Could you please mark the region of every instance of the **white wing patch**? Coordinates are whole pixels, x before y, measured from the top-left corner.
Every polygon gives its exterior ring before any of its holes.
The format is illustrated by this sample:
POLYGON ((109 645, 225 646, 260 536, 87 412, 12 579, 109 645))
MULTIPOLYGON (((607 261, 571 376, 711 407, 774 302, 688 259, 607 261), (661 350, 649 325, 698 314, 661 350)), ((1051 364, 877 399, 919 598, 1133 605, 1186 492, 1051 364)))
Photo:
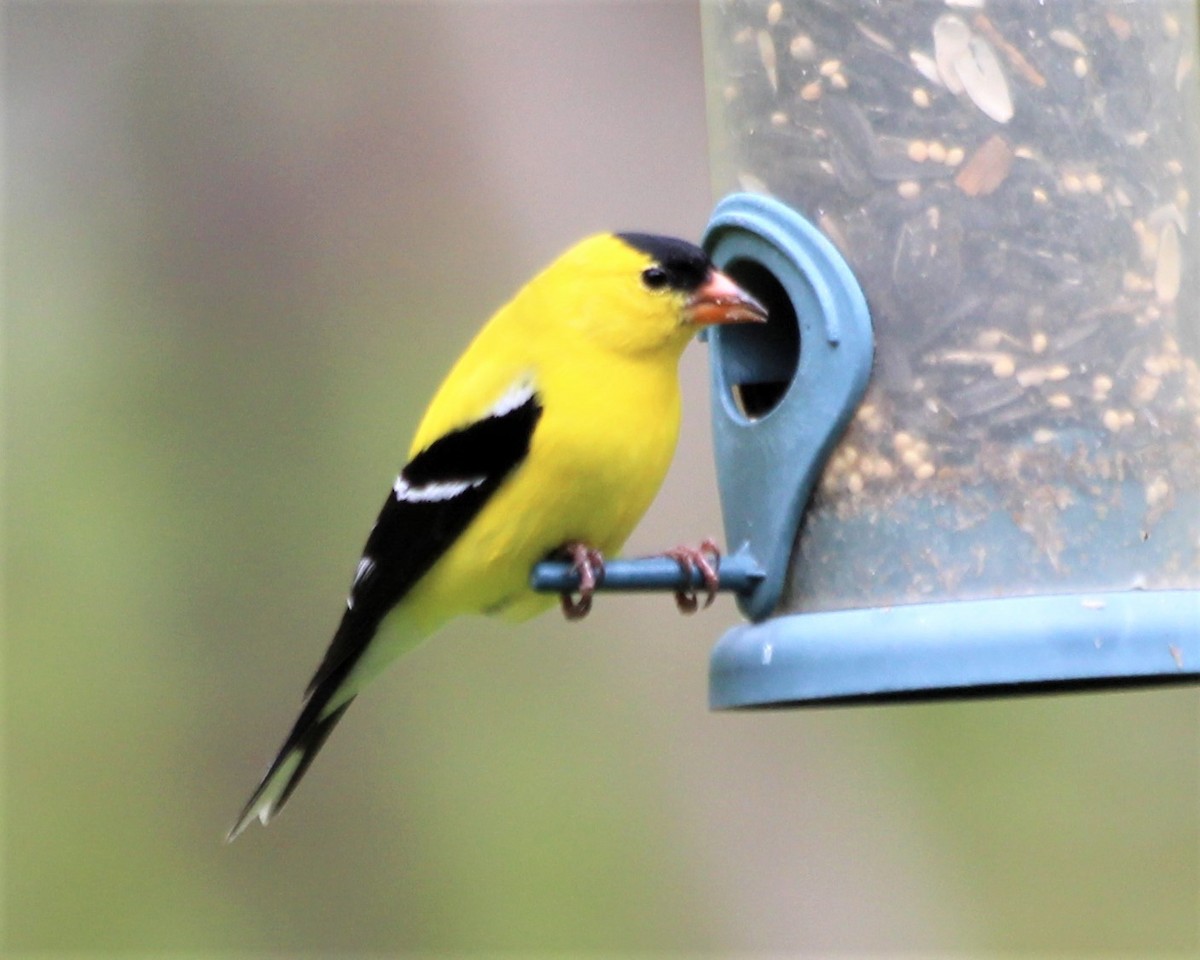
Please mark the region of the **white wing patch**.
POLYGON ((439 502, 449 500, 483 483, 488 478, 478 477, 462 480, 434 482, 419 486, 411 486, 403 476, 399 474, 393 487, 394 496, 398 501, 413 502, 439 502))
MULTIPOLYGON (((393 492, 397 501, 413 503, 448 501, 485 482, 488 477, 480 476, 431 482, 421 485, 413 485, 400 473, 394 483, 393 492)), ((514 382, 486 412, 482 419, 504 416, 528 403, 536 395, 531 378, 526 376, 514 382)))
POLYGON ((364 555, 359 561, 356 570, 353 582, 353 586, 357 586, 370 572, 374 568, 375 564, 371 557, 364 555))
POLYGON ((375 567, 375 562, 371 557, 364 555, 360 559, 357 565, 350 591, 346 601, 347 609, 353 610, 354 606, 354 593, 362 581, 372 572, 375 567))
POLYGON ((533 397, 535 392, 532 382, 529 378, 523 378, 513 384, 488 411, 486 415, 500 417, 520 407, 526 403, 533 397))

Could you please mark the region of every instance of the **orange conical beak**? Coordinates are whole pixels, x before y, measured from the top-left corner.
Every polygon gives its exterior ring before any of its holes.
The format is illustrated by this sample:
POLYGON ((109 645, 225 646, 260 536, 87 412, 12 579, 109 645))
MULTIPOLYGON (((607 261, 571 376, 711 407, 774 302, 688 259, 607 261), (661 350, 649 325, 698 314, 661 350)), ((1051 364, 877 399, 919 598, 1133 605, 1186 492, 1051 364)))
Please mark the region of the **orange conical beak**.
POLYGON ((768 316, 766 308, 720 271, 712 269, 704 282, 690 297, 685 308, 685 320, 695 326, 752 322, 767 322, 768 316))

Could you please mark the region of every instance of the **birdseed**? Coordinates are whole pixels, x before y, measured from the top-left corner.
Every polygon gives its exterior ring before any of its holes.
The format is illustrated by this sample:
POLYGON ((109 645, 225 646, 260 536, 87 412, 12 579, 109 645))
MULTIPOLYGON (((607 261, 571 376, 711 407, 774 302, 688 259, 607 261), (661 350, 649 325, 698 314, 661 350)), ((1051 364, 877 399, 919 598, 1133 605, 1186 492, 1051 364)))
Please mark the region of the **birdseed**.
POLYGON ((707 16, 708 55, 715 57, 713 106, 725 127, 722 151, 714 159, 719 189, 752 188, 775 196, 816 222, 846 256, 867 296, 876 332, 875 370, 866 398, 824 471, 797 545, 785 609, 829 609, 963 597, 1057 592, 1065 590, 1200 587, 1200 320, 1195 195, 1200 156, 1196 13, 1193 3, 1057 0, 1053 3, 838 0, 721 0, 707 16))

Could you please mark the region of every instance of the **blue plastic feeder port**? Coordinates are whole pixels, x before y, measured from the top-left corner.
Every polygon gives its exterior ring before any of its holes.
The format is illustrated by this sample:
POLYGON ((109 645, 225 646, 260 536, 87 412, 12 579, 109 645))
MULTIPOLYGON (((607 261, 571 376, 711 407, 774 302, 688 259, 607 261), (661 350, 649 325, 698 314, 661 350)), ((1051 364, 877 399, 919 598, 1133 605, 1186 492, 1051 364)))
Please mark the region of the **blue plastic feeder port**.
MULTIPOLYGON (((1107 389, 1103 364, 1094 375, 1067 334, 1057 339, 1072 350, 1054 357, 1055 341, 1033 337, 1029 367, 1007 369, 1006 352, 954 344, 990 343, 995 334, 957 331, 931 362, 944 364, 946 396, 972 399, 995 423, 966 408, 950 409, 936 393, 918 402, 895 391, 930 388, 909 370, 909 381, 870 382, 874 352, 893 365, 901 330, 874 331, 855 273, 831 242, 795 211, 770 198, 737 193, 724 199, 714 212, 704 243, 716 263, 770 307, 773 321, 764 329, 713 330, 710 339, 717 469, 728 547, 761 568, 761 580, 743 582, 739 603, 751 622, 729 631, 711 654, 710 703, 718 708, 971 696, 1197 681, 1200 669, 1200 485, 1188 482, 1200 453, 1186 436, 1159 450, 1111 445, 1120 424, 1071 420, 1067 389, 1107 389)), ((922 357, 920 342, 902 347, 922 357)))

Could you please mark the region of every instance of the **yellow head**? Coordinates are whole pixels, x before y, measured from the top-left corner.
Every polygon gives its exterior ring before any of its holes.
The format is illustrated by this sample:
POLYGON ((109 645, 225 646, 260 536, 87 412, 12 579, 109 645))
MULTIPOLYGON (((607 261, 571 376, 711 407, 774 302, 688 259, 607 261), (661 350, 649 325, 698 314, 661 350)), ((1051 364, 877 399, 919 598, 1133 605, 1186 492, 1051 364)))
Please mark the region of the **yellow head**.
POLYGON ((678 356, 700 327, 712 324, 766 320, 766 310, 711 264, 703 250, 685 241, 648 233, 599 234, 579 242, 536 277, 522 294, 538 301, 539 308, 522 312, 524 316, 560 326, 587 340, 591 347, 632 357, 665 354, 678 356))

